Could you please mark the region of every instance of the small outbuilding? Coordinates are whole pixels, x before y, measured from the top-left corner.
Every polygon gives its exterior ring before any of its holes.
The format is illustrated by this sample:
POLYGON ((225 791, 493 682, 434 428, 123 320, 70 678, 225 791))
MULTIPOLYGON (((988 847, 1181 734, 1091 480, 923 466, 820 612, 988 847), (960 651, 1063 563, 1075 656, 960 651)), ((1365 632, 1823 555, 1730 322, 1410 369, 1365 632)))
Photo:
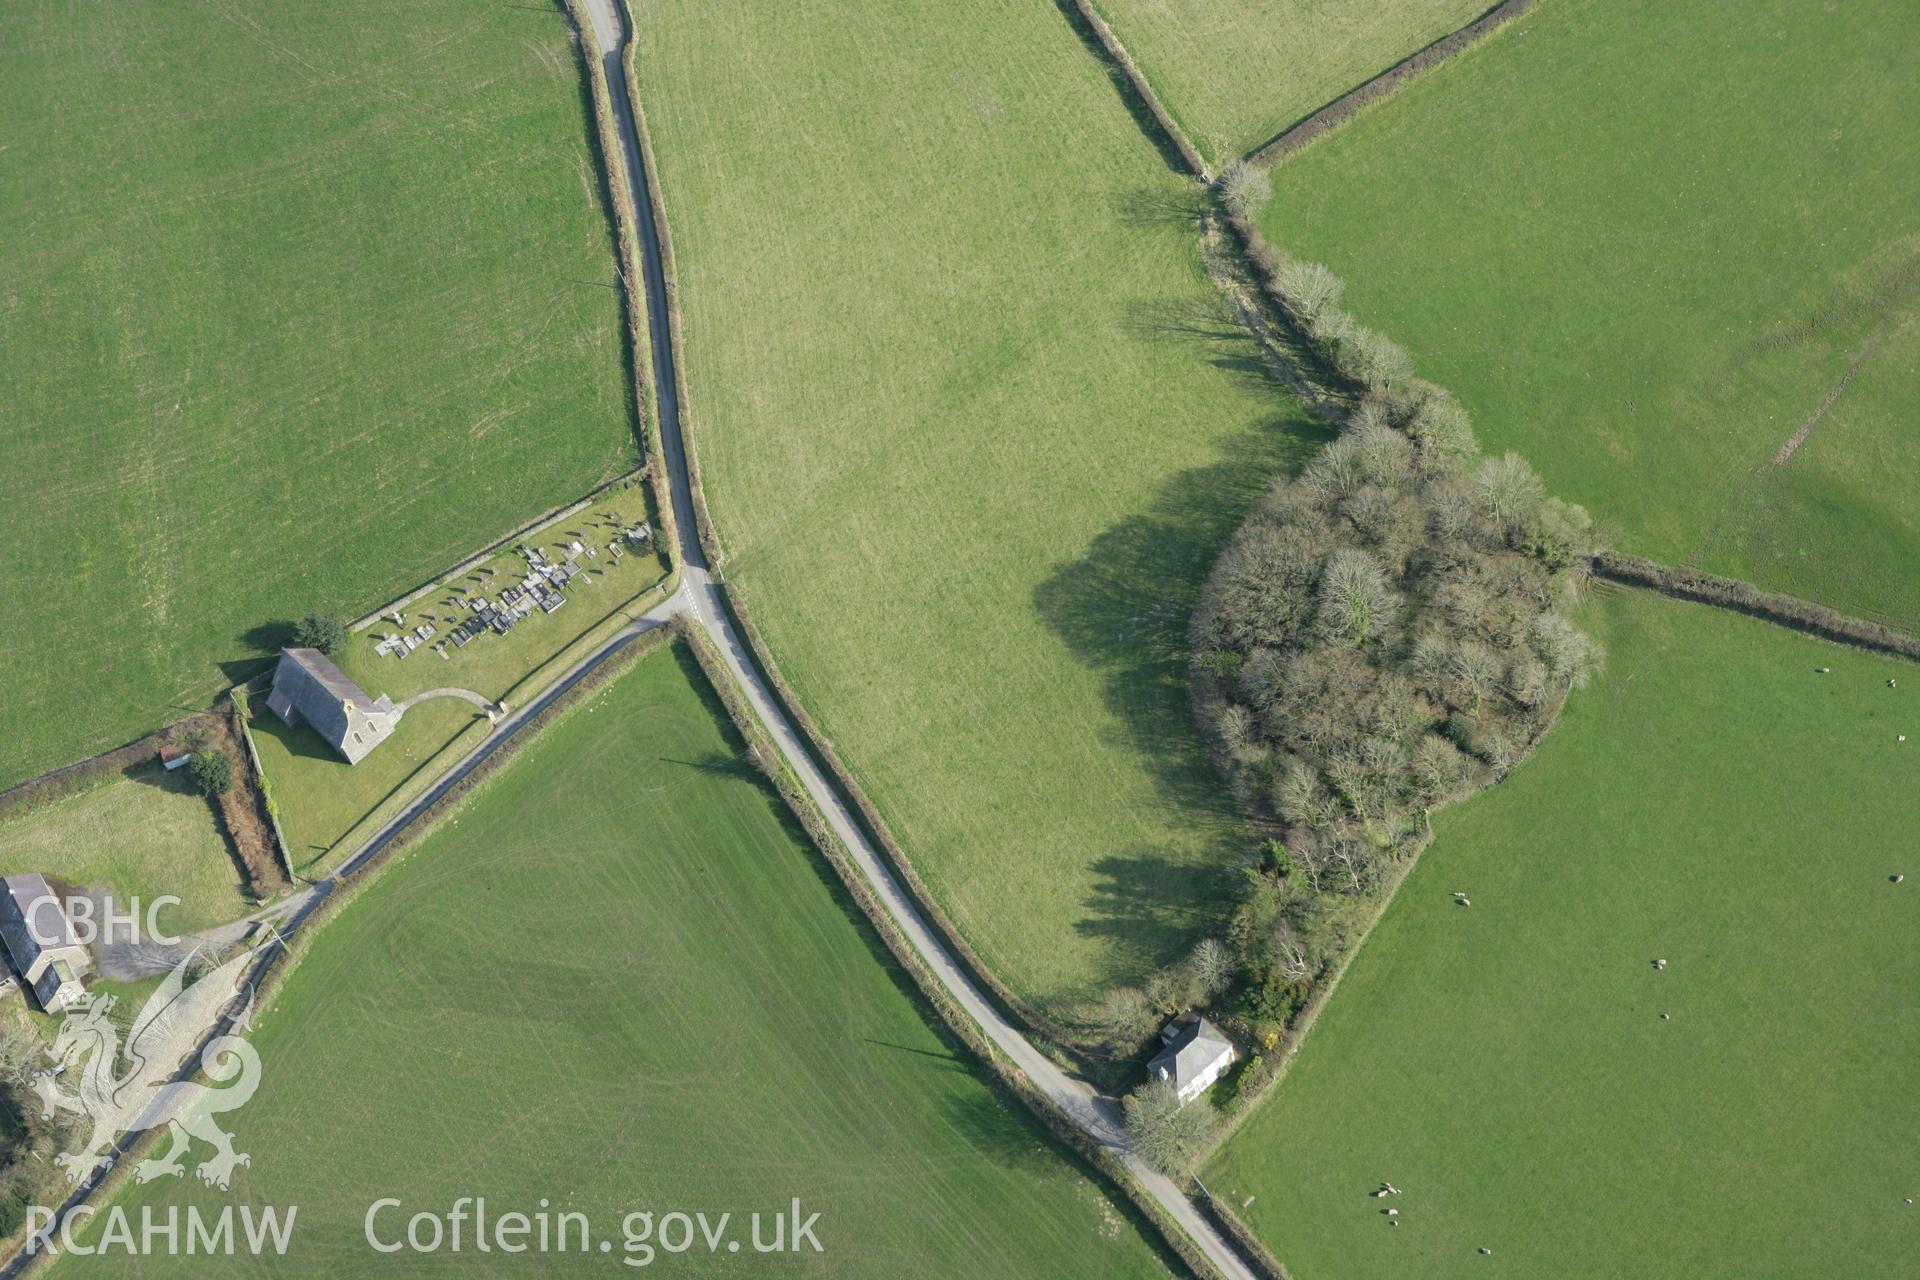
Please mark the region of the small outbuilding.
POLYGON ((30 873, 9 876, 0 881, 0 940, 25 985, 31 987, 43 1010, 56 1013, 85 992, 78 977, 92 966, 89 951, 76 937, 60 900, 42 875, 30 873))
POLYGON ((1236 1052, 1231 1042, 1208 1019, 1189 1014, 1170 1022, 1161 1032, 1162 1050, 1147 1064, 1151 1079, 1172 1083, 1181 1103, 1191 1102, 1220 1078, 1235 1060, 1236 1052))

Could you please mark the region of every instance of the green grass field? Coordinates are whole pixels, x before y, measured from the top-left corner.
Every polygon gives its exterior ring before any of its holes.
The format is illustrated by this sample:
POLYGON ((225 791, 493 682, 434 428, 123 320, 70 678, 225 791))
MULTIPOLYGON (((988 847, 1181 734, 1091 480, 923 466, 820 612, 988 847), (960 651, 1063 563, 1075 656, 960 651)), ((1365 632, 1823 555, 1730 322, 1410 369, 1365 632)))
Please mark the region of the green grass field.
MULTIPOLYGON (((526 704, 601 640, 647 607, 668 568, 663 555, 634 551, 615 561, 605 547, 613 532, 653 517, 649 489, 636 484, 610 491, 588 509, 552 522, 405 608, 406 625, 433 622, 439 635, 403 659, 376 652, 376 645, 396 629, 383 619, 352 635, 336 659, 343 671, 376 697, 383 693, 400 702, 431 689, 466 688, 510 707, 526 704), (566 542, 591 542, 601 552, 566 594, 568 602, 555 614, 536 612, 502 637, 489 632, 457 648, 448 639, 455 624, 473 615, 455 601, 477 592, 498 604, 500 588, 524 577, 527 565, 517 546, 538 547, 557 563, 564 559, 566 542)), ((265 709, 265 697, 254 698, 252 730, 296 872, 311 878, 331 869, 487 734, 485 714, 458 698, 432 699, 409 710, 391 739, 356 765, 349 765, 308 727, 290 728, 265 709)))
POLYGON ((1148 0, 1095 0, 1095 7, 1137 63, 1164 106, 1215 169, 1255 149, 1297 121, 1427 45, 1471 21, 1492 6, 1490 0, 1148 0))
POLYGON ((350 766, 308 727, 290 728, 266 709, 263 697, 255 700, 251 730, 295 872, 310 879, 328 871, 353 850, 348 838, 375 809, 397 809, 486 736, 488 726, 483 712, 459 699, 433 699, 409 711, 392 736, 356 765, 350 766))
POLYGON ((724 12, 677 0, 639 6, 637 66, 678 259, 693 440, 734 585, 796 691, 868 791, 939 900, 993 969, 1019 992, 1059 1012, 1090 987, 1134 977, 1185 948, 1221 898, 1220 868, 1244 838, 1236 812, 1190 728, 1183 647, 1189 606, 1214 556, 1263 482, 1317 440, 1222 309, 1197 257, 1192 188, 1146 142, 1099 63, 1052 6, 1002 0, 922 14, 877 0, 724 12))
POLYGON ((1913 667, 1822 644, 1753 620, 1644 594, 1609 591, 1587 612, 1613 650, 1608 674, 1570 702, 1551 738, 1503 785, 1441 816, 1438 836, 1357 958, 1286 1078, 1202 1174, 1235 1205, 1301 1280, 1389 1276, 1709 1277, 1906 1276, 1912 1267, 1920 1101, 1911 1087, 1920 1040, 1920 949, 1915 949, 1914 830, 1920 816, 1920 681, 1913 667), (1395 1228, 1369 1193, 1385 1179, 1402 1188, 1395 1228))
POLYGON ((208 800, 193 787, 184 770, 170 774, 156 763, 138 767, 124 776, 0 822, 0 875, 38 871, 79 888, 107 885, 121 901, 135 897, 147 902, 167 893, 181 898, 180 905, 162 909, 158 922, 167 931, 188 931, 234 920, 251 910, 251 895, 208 800))
POLYGON ((588 509, 554 521, 460 575, 441 579, 440 588, 403 608, 406 628, 430 622, 438 633, 426 646, 400 658, 377 652, 379 643, 397 630, 386 617, 353 634, 335 660, 344 672, 372 693, 386 692, 398 702, 435 688, 462 687, 494 700, 526 701, 520 686, 531 679, 540 686, 548 661, 666 578, 665 557, 652 552, 623 554, 617 561, 607 549, 620 530, 654 518, 647 485, 640 481, 603 495, 588 509), (521 545, 538 550, 559 564, 575 540, 599 554, 578 560, 585 572, 565 591, 566 604, 552 615, 537 610, 502 637, 488 632, 458 647, 449 639, 456 626, 474 615, 461 601, 479 595, 498 605, 501 588, 518 584, 528 573, 528 560, 518 551, 521 545))
POLYGON ((130 738, 203 705, 271 645, 272 623, 318 609, 348 616, 396 595, 531 515, 575 496, 634 463, 626 349, 579 70, 562 13, 541 6, 348 3, 245 11, 138 1, 97 10, 25 0, 0 9, 9 74, 0 78, 0 207, 10 211, 0 256, 0 418, 0 542, 10 553, 0 586, 9 692, 0 713, 0 786, 130 738))
POLYGON ((1909 426, 1920 374, 1920 167, 1901 162, 1920 142, 1920 8, 1893 0, 1826 5, 1762 0, 1732 15, 1719 6, 1553 0, 1427 75, 1277 168, 1265 229, 1276 243, 1329 264, 1349 280, 1348 301, 1360 319, 1408 345, 1425 375, 1457 391, 1489 445, 1524 451, 1558 493, 1589 506, 1630 549, 1727 573, 1911 627, 1920 625, 1920 472, 1910 465, 1909 426), (1799 451, 1776 467, 1777 452, 1837 394, 1799 451))
MULTIPOLYGON (((299 1204, 296 1243, 272 1274, 620 1274, 619 1256, 373 1255, 361 1237, 368 1204, 384 1195, 443 1211, 460 1195, 486 1195, 493 1214, 540 1203, 590 1214, 595 1236, 615 1239, 628 1210, 732 1212, 744 1237, 747 1213, 801 1201, 820 1214, 821 1255, 658 1258, 665 1274, 865 1276, 980 1275, 1145 1276, 1165 1273, 1136 1231, 933 1027, 828 870, 754 771, 688 656, 669 649, 650 656, 529 744, 446 823, 315 933, 258 1027, 264 1086, 231 1127, 253 1159, 226 1196, 185 1178, 122 1188, 117 1204, 299 1204)), ((57 1265, 52 1275, 255 1275, 246 1259, 113 1260, 57 1265)))

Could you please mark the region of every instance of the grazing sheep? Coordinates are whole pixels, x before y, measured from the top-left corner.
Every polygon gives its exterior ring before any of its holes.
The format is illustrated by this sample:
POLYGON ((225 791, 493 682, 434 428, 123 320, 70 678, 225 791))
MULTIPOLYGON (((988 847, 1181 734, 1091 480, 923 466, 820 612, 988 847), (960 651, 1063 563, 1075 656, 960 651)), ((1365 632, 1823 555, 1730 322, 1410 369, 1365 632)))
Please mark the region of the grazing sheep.
POLYGON ((1904 879, 1904 874, 1896 873, 1890 877, 1892 883, 1897 884, 1901 883, 1904 879))
POLYGON ((1654 967, 1658 970, 1663 970, 1667 965, 1667 961, 1663 958, 1653 960, 1654 967))
POLYGON ((1670 1020, 1670 1013, 1662 1012, 1659 1016, 1661 1020, 1670 1020))
POLYGON ((1484 1247, 1480 1247, 1478 1250, 1479 1254, 1484 1255, 1490 1255, 1491 1252, 1490 1248, 1484 1247))
POLYGON ((1824 666, 1816 669, 1816 672, 1820 674, 1829 674, 1832 668, 1824 666))

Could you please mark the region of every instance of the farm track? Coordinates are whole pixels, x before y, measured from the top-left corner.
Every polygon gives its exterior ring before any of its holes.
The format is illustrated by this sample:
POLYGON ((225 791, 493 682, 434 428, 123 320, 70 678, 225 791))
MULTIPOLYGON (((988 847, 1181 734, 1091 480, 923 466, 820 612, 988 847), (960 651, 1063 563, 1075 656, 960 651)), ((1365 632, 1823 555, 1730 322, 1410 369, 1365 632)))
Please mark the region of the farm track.
MULTIPOLYGON (((657 223, 651 212, 658 199, 643 164, 622 61, 628 38, 625 13, 615 10, 615 0, 581 0, 598 40, 630 188, 648 207, 633 210, 640 239, 661 442, 683 571, 677 592, 582 658, 534 700, 502 717, 485 739, 397 815, 377 830, 332 873, 312 886, 274 939, 261 946, 242 984, 250 992, 258 987, 311 916, 342 886, 375 864, 399 835, 425 816, 511 739, 637 638, 678 618, 705 631, 738 688, 902 935, 936 979, 1000 1052, 1074 1124, 1121 1160, 1141 1187, 1224 1275, 1234 1280, 1257 1280, 1257 1273, 1171 1179, 1151 1168, 1130 1150, 1119 1103, 1058 1066, 1026 1038, 928 924, 916 899, 888 867, 838 791, 816 764, 806 741, 778 704, 748 643, 735 626, 698 538, 694 491, 682 435, 679 376, 668 329, 669 302, 657 223)), ((93 1198, 121 1160, 141 1141, 136 1129, 115 1142, 105 1163, 86 1178, 58 1209, 56 1222, 93 1198)), ((250 1007, 223 1017, 206 1033, 174 1078, 187 1080, 198 1072, 200 1048, 243 1023, 250 1007)), ((22 1249, 0 1269, 0 1280, 21 1276, 40 1258, 22 1249)))

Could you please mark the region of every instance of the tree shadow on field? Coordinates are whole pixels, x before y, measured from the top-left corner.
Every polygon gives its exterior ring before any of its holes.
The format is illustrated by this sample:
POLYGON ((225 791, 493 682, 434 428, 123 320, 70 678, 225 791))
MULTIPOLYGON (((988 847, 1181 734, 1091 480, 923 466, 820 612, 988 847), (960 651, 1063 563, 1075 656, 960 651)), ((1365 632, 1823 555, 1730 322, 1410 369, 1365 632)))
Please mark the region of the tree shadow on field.
POLYGON ((1118 850, 1096 867, 1105 878, 1089 901, 1079 931, 1111 940, 1113 980, 1128 980, 1179 955, 1229 892, 1227 874, 1248 838, 1247 826, 1192 722, 1188 686, 1188 625, 1203 584, 1224 545, 1275 476, 1296 472, 1332 435, 1268 368, 1250 334, 1202 300, 1136 305, 1121 326, 1148 341, 1190 343, 1214 366, 1251 382, 1272 414, 1220 436, 1216 461, 1167 475, 1145 508, 1096 535, 1079 556, 1057 567, 1034 591, 1034 607, 1075 656, 1099 674, 1110 720, 1090 731, 1104 733, 1122 758, 1142 758, 1164 804, 1176 808, 1182 827, 1215 846, 1204 868, 1150 846, 1118 850))
POLYGON ((1163 183, 1116 194, 1113 203, 1115 215, 1122 225, 1137 228, 1178 227, 1198 235, 1201 215, 1211 203, 1199 187, 1169 187, 1163 183))
POLYGON ((236 635, 233 640, 244 649, 242 656, 217 662, 218 666, 228 684, 242 683, 261 673, 282 649, 291 644, 296 624, 291 619, 276 619, 257 624, 236 635))
POLYGON ((1033 1121, 1021 1105, 996 1087, 955 1093, 948 1100, 945 1116, 952 1130, 977 1155, 985 1157, 1005 1169, 1039 1175, 1061 1172, 1064 1167, 1055 1146, 1044 1133, 1036 1132, 1033 1121))
MULTIPOLYGON (((1253 393, 1275 396, 1287 413, 1276 415, 1275 432, 1285 435, 1291 428, 1288 419, 1294 411, 1304 412, 1286 382, 1279 377, 1266 354, 1219 299, 1184 298, 1171 300, 1139 300, 1130 305, 1119 327, 1122 332, 1147 340, 1173 339, 1192 345, 1211 365, 1232 375, 1237 382, 1253 393)), ((1328 432, 1312 435, 1313 448, 1331 437, 1328 432)))
MULTIPOLYGON (((1105 987, 1137 980, 1138 976, 1183 954, 1216 914, 1213 905, 1226 899, 1233 884, 1231 850, 1223 848, 1218 859, 1200 867, 1174 861, 1146 846, 1137 846, 1099 860, 1093 867, 1101 878, 1084 904, 1087 912, 1075 926, 1080 935, 1108 940, 1110 969, 1104 983, 1085 993, 1085 998, 1096 998, 1105 987)), ((1224 797, 1224 785, 1215 784, 1215 792, 1224 797)))
POLYGON ((711 776, 725 777, 762 783, 766 781, 762 772, 745 752, 735 755, 714 751, 701 753, 697 759, 689 760, 663 756, 661 760, 666 763, 681 765, 711 776))

